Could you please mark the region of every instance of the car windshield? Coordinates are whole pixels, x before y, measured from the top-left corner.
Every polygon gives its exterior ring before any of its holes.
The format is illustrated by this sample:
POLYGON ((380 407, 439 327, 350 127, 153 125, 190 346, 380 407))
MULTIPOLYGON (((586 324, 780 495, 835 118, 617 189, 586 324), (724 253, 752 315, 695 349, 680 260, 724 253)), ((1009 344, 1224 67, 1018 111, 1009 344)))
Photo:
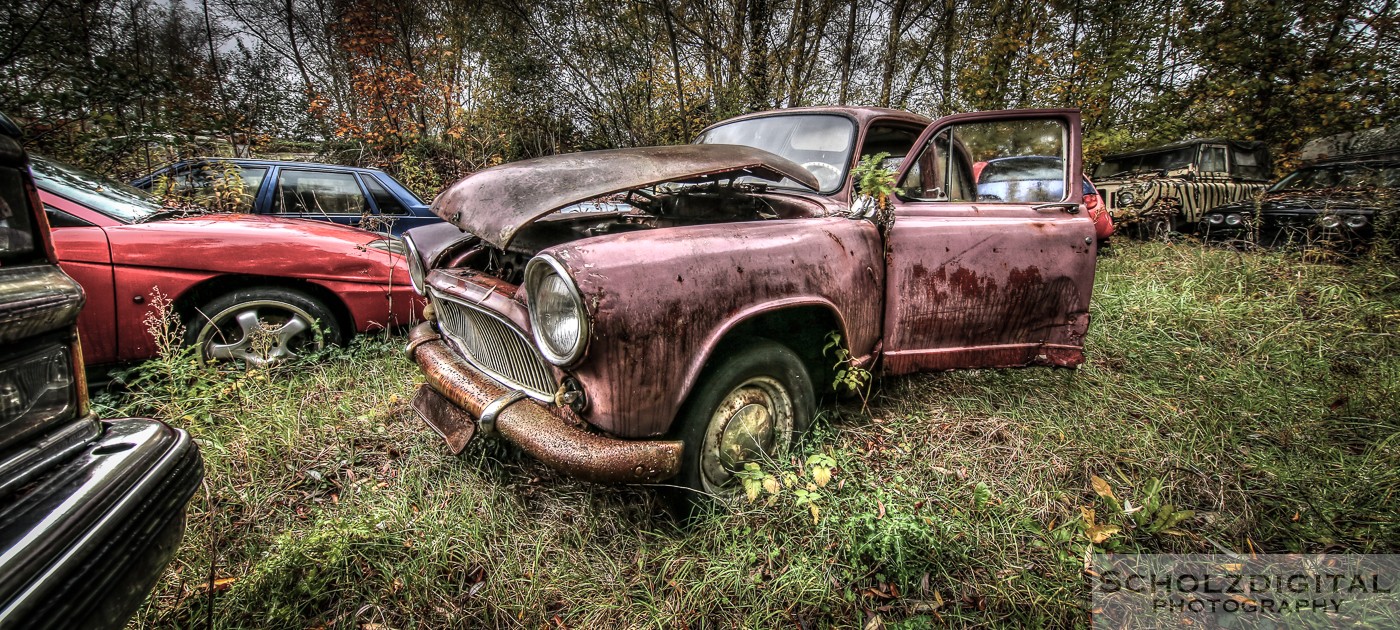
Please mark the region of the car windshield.
POLYGON ((140 222, 162 211, 162 207, 152 195, 123 183, 74 167, 38 156, 31 156, 31 169, 37 186, 43 190, 89 207, 114 219, 128 223, 140 222))
POLYGON ((1369 164, 1356 163, 1306 168, 1295 171, 1281 180, 1271 188, 1269 192, 1297 191, 1302 190, 1400 188, 1400 164, 1369 164))
POLYGON ((1119 157, 1105 160, 1095 172, 1095 178, 1107 178, 1126 173, 1145 171, 1155 171, 1176 169, 1188 166, 1192 163, 1195 155, 1195 147, 1191 146, 1168 151, 1157 152, 1140 155, 1119 157))
MULTIPOLYGON (((794 114, 763 117, 728 123, 706 131, 696 139, 696 144, 731 144, 748 146, 772 152, 799 164, 818 179, 821 193, 833 193, 842 188, 851 159, 855 134, 855 124, 843 116, 824 114, 794 114)), ((786 178, 776 186, 804 188, 801 184, 786 178)))

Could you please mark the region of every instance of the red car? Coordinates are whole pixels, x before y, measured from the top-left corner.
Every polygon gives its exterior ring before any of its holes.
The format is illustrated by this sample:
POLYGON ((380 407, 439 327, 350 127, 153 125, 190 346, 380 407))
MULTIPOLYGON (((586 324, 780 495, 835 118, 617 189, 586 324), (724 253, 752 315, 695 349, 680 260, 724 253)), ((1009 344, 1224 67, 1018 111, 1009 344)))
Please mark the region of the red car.
POLYGON ((399 241, 362 230, 324 222, 240 214, 189 215, 162 206, 141 190, 50 160, 34 156, 31 167, 52 229, 53 242, 62 269, 81 284, 88 299, 79 321, 85 363, 97 365, 148 359, 158 350, 146 322, 157 292, 170 299, 186 330, 183 343, 199 347, 205 359, 238 359, 260 367, 327 344, 344 342, 356 333, 409 324, 421 311, 422 301, 413 292, 399 241))

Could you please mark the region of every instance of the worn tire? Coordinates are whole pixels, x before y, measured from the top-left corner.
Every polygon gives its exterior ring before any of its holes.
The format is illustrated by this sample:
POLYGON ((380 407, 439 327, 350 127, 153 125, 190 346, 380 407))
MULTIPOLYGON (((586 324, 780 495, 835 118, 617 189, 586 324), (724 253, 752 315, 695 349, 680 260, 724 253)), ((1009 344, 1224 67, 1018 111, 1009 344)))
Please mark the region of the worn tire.
POLYGON ((722 351, 728 353, 708 369, 680 414, 678 436, 685 444, 681 470, 674 483, 683 488, 678 497, 694 506, 705 504, 708 497, 728 499, 742 494, 741 481, 727 474, 747 462, 785 457, 809 425, 816 405, 813 384, 802 360, 789 348, 768 339, 746 338, 729 345, 722 351))
POLYGON ((250 366, 261 367, 287 360, 306 352, 318 350, 329 344, 339 344, 343 339, 340 325, 329 308, 319 300, 297 290, 279 287, 257 286, 235 290, 217 297, 194 309, 186 321, 185 344, 198 348, 198 356, 205 361, 242 360, 250 366), (267 336, 249 335, 250 330, 264 330, 267 336))

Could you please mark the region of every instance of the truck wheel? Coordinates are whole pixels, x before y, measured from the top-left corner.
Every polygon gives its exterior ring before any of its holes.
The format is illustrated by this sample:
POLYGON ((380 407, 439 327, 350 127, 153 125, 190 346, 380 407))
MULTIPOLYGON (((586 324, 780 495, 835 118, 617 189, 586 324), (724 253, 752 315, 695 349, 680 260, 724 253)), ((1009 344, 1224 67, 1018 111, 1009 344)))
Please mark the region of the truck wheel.
POLYGON ((793 351, 773 341, 755 338, 743 340, 730 347, 738 349, 709 370, 682 412, 680 438, 685 443, 681 472, 675 481, 689 490, 687 498, 693 501, 704 495, 725 498, 739 495, 743 487, 735 472, 743 470, 746 463, 757 462, 764 466, 787 455, 798 437, 807 429, 815 406, 813 386, 804 363, 793 351))
POLYGON ((230 292, 212 300, 197 309, 186 324, 186 344, 196 347, 203 361, 240 360, 253 367, 262 367, 278 363, 341 341, 341 331, 335 317, 323 303, 299 291, 277 287, 251 287, 230 292))

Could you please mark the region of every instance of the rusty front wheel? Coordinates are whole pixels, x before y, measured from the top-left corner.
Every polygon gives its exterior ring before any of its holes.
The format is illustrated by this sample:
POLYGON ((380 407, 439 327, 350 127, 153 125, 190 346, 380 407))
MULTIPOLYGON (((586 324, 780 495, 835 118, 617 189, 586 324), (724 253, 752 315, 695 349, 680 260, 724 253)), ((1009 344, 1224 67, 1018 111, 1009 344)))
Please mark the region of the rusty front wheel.
POLYGON ((682 413, 681 437, 685 444, 682 470, 677 480, 688 489, 719 498, 731 497, 740 493, 742 486, 737 474, 751 462, 767 468, 788 454, 796 440, 807 428, 815 405, 813 386, 804 364, 796 354, 783 345, 764 339, 749 339, 730 346, 729 355, 709 370, 682 413))

